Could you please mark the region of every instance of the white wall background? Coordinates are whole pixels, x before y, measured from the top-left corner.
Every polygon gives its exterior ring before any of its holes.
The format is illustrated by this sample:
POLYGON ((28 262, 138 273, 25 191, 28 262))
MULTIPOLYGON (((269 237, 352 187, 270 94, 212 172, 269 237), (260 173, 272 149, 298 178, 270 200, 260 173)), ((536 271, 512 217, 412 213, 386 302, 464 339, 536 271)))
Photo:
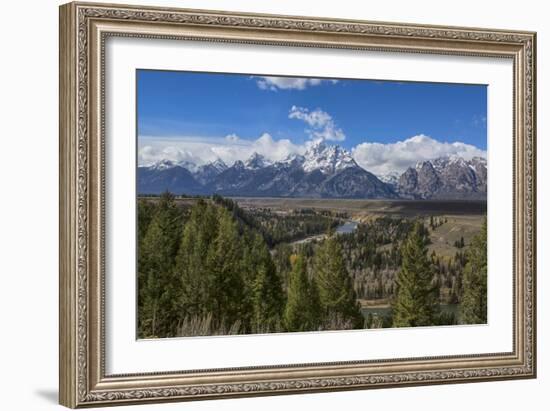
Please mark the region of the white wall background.
MULTIPOLYGON (((0 188, 1 195, 0 210, 0 408, 6 410, 45 410, 62 409, 57 404, 57 363, 58 329, 57 312, 58 220, 57 215, 58 175, 57 133, 58 101, 58 0, 32 0, 5 2, 2 6, 0 84, 0 188)), ((351 0, 328 1, 226 0, 143 1, 127 0, 137 4, 318 16, 403 22, 534 30, 538 32, 538 158, 538 197, 539 261, 538 265, 539 315, 539 376, 537 380, 516 381, 271 397, 127 407, 138 410, 208 410, 351 409, 355 408, 427 410, 473 410, 487 407, 504 411, 519 409, 542 410, 547 408, 550 386, 550 305, 547 297, 550 293, 548 242, 547 232, 550 227, 550 191, 545 183, 550 176, 550 165, 543 154, 550 152, 548 112, 550 108, 549 80, 544 74, 550 72, 550 27, 544 1, 526 0, 521 2, 465 0, 458 2, 396 0, 383 2, 359 2, 351 0)))

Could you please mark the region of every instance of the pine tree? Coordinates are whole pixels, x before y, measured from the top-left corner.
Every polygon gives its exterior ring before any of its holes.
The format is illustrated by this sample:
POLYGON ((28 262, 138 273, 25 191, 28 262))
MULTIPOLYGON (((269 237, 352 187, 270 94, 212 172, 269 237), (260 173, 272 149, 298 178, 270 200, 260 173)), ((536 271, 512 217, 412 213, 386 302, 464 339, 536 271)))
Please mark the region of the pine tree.
POLYGON ((141 337, 154 336, 172 336, 177 322, 177 311, 174 303, 177 299, 177 283, 173 274, 173 268, 177 252, 181 228, 181 213, 177 208, 172 194, 164 193, 161 197, 138 250, 138 332, 141 337))
POLYGON ((242 260, 249 260, 243 269, 251 271, 251 275, 248 276, 248 286, 250 297, 250 322, 251 332, 256 333, 274 332, 279 330, 281 326, 281 321, 282 311, 284 307, 284 299, 281 282, 266 244, 261 235, 255 235, 250 246, 250 258, 242 260))
POLYGON ((314 257, 314 276, 318 285, 321 310, 323 321, 326 327, 337 327, 343 329, 348 329, 363 328, 364 319, 361 313, 359 304, 352 284, 352 280, 346 268, 342 252, 342 247, 334 235, 325 240, 317 250, 314 257))
POLYGON ((460 306, 460 321, 464 324, 483 324, 487 323, 487 222, 485 218, 482 227, 481 232, 473 238, 466 252, 467 263, 464 269, 463 280, 463 291, 462 300, 460 306))
POLYGON ((213 309, 212 296, 212 289, 214 282, 212 270, 207 264, 207 259, 210 248, 217 235, 219 227, 216 209, 208 204, 203 200, 199 200, 196 205, 192 208, 190 216, 184 228, 176 261, 175 272, 181 292, 178 301, 181 319, 194 319, 206 316, 213 309))
POLYGON ((216 236, 208 251, 206 265, 210 271, 213 281, 211 292, 211 303, 209 312, 213 315, 215 325, 226 330, 231 328, 237 333, 240 329, 243 315, 245 315, 243 303, 245 300, 243 279, 241 270, 242 244, 237 224, 230 211, 218 206, 217 213, 219 228, 216 236))
POLYGON ((393 306, 393 327, 402 327, 427 326, 436 324, 439 309, 438 298, 438 289, 433 285, 434 269, 427 255, 427 239, 425 229, 420 221, 416 223, 402 246, 402 264, 397 276, 397 294, 393 306))
POLYGON ((291 257, 293 250, 291 246, 285 243, 277 245, 275 248, 274 261, 276 266, 278 275, 282 283, 283 290, 287 291, 286 290, 288 287, 288 277, 291 270, 291 257))
POLYGON ((154 203, 148 200, 144 199, 140 199, 138 202, 137 211, 137 234, 138 238, 137 243, 139 248, 144 238, 150 223, 153 217, 156 210, 154 203))
POLYGON ((300 254, 291 256, 291 263, 292 267, 288 281, 287 302, 285 308, 283 321, 285 330, 290 332, 309 331, 316 331, 319 327, 319 317, 320 309, 316 285, 308 281, 306 260, 304 256, 300 254))

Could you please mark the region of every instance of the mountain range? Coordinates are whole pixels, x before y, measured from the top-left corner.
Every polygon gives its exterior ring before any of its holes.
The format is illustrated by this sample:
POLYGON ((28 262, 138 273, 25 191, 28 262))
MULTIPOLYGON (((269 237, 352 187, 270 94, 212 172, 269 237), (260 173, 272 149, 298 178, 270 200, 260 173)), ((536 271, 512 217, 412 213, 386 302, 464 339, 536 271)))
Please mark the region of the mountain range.
POLYGON ((420 162, 403 172, 382 176, 377 176, 358 165, 349 152, 338 145, 328 145, 323 142, 316 142, 302 155, 294 154, 281 161, 272 162, 255 152, 245 161, 237 161, 230 167, 220 159, 210 163, 198 166, 192 163, 179 163, 163 160, 151 165, 138 167, 137 182, 138 194, 159 194, 167 190, 177 194, 208 195, 215 193, 228 196, 272 197, 339 198, 384 199, 454 199, 458 198, 485 199, 487 189, 487 178, 486 159, 480 158, 468 160, 455 156, 420 162))
POLYGON ((421 199, 486 199, 487 189, 487 163, 485 158, 475 157, 468 161, 458 156, 450 156, 428 161, 418 162, 414 168, 410 167, 400 176, 394 186, 402 198, 421 199))

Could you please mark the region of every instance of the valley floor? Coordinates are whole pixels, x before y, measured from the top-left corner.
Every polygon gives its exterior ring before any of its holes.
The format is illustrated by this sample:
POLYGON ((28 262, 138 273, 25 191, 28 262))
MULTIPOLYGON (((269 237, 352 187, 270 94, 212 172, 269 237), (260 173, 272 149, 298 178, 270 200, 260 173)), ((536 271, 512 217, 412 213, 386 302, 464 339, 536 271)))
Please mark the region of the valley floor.
MULTIPOLYGON (((242 208, 250 210, 267 208, 275 212, 286 213, 302 209, 327 210, 337 213, 345 213, 350 220, 360 223, 365 223, 381 217, 389 217, 413 219, 420 218, 428 225, 431 218, 441 219, 445 223, 435 227, 430 234, 431 243, 429 247, 430 252, 435 251, 439 256, 452 257, 456 252, 455 242, 464 239, 465 245, 480 230, 487 208, 487 201, 475 200, 376 200, 340 199, 260 198, 235 197, 231 199, 242 208)), ((322 239, 324 235, 319 233, 318 235, 298 240, 295 243, 301 243, 316 239, 322 239)), ((380 248, 384 249, 391 245, 387 245, 380 248)))
POLYGON ((354 199, 308 198, 283 198, 267 197, 263 198, 255 197, 233 197, 232 199, 243 208, 270 208, 274 210, 291 210, 308 208, 350 213, 354 218, 364 218, 382 216, 396 216, 407 217, 437 215, 465 215, 480 216, 486 213, 487 205, 486 201, 480 200, 376 200, 354 199))

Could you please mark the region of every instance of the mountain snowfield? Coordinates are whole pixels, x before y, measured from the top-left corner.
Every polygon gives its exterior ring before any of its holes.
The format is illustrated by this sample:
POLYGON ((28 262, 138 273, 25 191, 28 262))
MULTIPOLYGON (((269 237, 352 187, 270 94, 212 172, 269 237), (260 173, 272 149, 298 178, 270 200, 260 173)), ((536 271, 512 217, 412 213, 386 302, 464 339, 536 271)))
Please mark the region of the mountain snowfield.
POLYGON ((392 199, 485 199, 487 190, 487 160, 478 156, 468 160, 455 155, 419 162, 402 173, 394 172, 390 174, 377 176, 357 164, 350 152, 338 145, 329 145, 321 140, 310 146, 303 155, 293 154, 281 161, 272 162, 255 152, 245 161, 237 161, 229 166, 220 159, 200 166, 192 163, 163 160, 149 166, 138 166, 138 193, 143 194, 158 194, 167 190, 176 194, 205 195, 216 193, 229 196, 332 198, 392 199))
POLYGON ((337 145, 327 146, 324 142, 320 141, 311 146, 305 153, 302 167, 305 172, 312 172, 319 169, 323 174, 333 174, 349 167, 359 167, 348 151, 337 145))

